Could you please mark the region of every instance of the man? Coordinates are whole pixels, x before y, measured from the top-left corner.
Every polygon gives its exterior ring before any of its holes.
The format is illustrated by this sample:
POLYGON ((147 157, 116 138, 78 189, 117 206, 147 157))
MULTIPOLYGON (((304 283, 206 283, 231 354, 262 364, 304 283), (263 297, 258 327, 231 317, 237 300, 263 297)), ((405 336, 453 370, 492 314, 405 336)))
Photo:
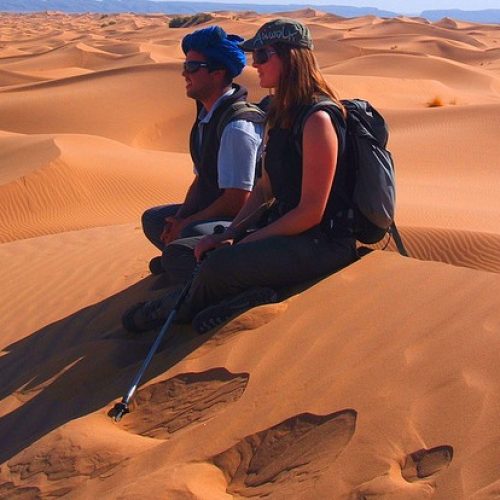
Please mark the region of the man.
MULTIPOLYGON (((231 119, 235 103, 245 103, 247 90, 233 83, 233 79, 240 74, 245 64, 245 55, 239 44, 243 39, 235 35, 228 35, 219 26, 212 26, 187 35, 181 43, 185 58, 182 74, 186 83, 186 95, 197 102, 198 114, 190 134, 190 150, 194 165, 195 177, 181 205, 165 205, 148 209, 142 216, 143 229, 147 238, 163 252, 166 246, 177 239, 212 233, 216 225, 227 226, 243 205, 253 187, 256 163, 259 155, 263 132, 263 114, 250 107, 241 110, 235 118, 231 119), (220 122, 229 121, 219 137, 220 122)), ((164 272, 166 260, 175 258, 171 251, 150 261, 150 269, 155 275, 164 272)))

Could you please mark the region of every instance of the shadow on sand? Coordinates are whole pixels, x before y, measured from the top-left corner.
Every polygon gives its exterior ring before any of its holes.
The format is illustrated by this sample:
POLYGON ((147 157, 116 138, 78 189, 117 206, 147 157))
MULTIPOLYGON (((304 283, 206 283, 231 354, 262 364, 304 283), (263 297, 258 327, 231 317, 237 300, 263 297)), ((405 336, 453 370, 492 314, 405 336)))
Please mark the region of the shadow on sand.
MULTIPOLYGON (((0 417, 0 463, 3 463, 54 429, 73 419, 86 415, 104 407, 106 412, 125 393, 159 331, 152 331, 140 336, 128 333, 121 327, 121 314, 129 305, 161 295, 165 290, 153 292, 156 277, 149 277, 125 290, 100 302, 76 312, 35 332, 29 336, 6 347, 0 357, 0 400, 5 400, 5 407, 14 409, 0 417)), ((150 365, 143 379, 142 384, 172 367, 212 336, 214 332, 198 336, 188 325, 173 325, 167 334, 163 344, 150 365)))
MULTIPOLYGON (((141 301, 157 298, 169 290, 162 287, 161 277, 150 276, 115 295, 49 325, 6 347, 0 355, 0 400, 10 398, 5 407, 14 409, 0 417, 0 465, 53 430, 70 421, 103 408, 105 413, 112 409, 116 401, 125 394, 160 330, 138 335, 127 333, 121 325, 121 314, 131 305, 141 301)), ((199 336, 189 325, 173 324, 143 377, 141 385, 174 366, 216 334, 223 326, 199 336)), ((284 300, 303 291, 321 280, 316 279, 279 292, 280 299, 284 300)))

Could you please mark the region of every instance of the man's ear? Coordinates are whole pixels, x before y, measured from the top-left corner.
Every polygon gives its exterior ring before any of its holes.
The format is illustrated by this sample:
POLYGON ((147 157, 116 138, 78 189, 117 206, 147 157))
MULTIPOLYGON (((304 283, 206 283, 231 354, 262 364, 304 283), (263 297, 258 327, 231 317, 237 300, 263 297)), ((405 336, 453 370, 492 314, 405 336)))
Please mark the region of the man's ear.
POLYGON ((216 75, 217 78, 223 85, 227 85, 228 78, 227 74, 227 70, 222 68, 222 69, 211 70, 213 71, 211 73, 216 75))

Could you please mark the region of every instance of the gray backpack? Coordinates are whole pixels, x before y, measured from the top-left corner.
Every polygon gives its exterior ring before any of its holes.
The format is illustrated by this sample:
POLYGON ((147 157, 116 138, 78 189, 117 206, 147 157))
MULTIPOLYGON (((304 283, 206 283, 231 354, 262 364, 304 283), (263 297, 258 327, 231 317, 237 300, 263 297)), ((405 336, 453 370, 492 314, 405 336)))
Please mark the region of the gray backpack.
MULTIPOLYGON (((346 140, 346 153, 350 168, 354 169, 354 186, 348 214, 332 214, 333 217, 347 217, 351 222, 354 237, 362 243, 371 244, 378 242, 388 233, 393 237, 401 255, 407 255, 394 221, 395 209, 395 179, 393 158, 386 148, 388 137, 388 130, 385 120, 369 102, 359 99, 341 101, 347 112, 346 125, 347 129, 346 140)), ((328 112, 333 122, 342 119, 337 104, 326 98, 309 107, 303 118, 298 121, 298 128, 295 132, 295 137, 301 137, 305 119, 312 113, 321 109, 328 112)))

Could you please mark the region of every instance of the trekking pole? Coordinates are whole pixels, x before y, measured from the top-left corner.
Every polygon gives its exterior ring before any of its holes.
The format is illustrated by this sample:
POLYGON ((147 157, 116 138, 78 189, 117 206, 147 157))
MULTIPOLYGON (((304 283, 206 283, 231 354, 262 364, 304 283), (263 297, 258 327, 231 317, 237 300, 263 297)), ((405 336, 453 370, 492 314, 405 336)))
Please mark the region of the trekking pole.
POLYGON ((115 420, 115 422, 119 422, 123 416, 125 414, 130 412, 128 405, 133 397, 142 378, 146 370, 164 337, 171 325, 190 288, 194 278, 198 269, 197 265, 191 277, 185 285, 176 301, 174 306, 169 314, 156 339, 149 351, 147 356, 139 370, 134 378, 126 395, 122 398, 121 402, 115 404, 114 408, 109 412, 109 416, 115 420))

